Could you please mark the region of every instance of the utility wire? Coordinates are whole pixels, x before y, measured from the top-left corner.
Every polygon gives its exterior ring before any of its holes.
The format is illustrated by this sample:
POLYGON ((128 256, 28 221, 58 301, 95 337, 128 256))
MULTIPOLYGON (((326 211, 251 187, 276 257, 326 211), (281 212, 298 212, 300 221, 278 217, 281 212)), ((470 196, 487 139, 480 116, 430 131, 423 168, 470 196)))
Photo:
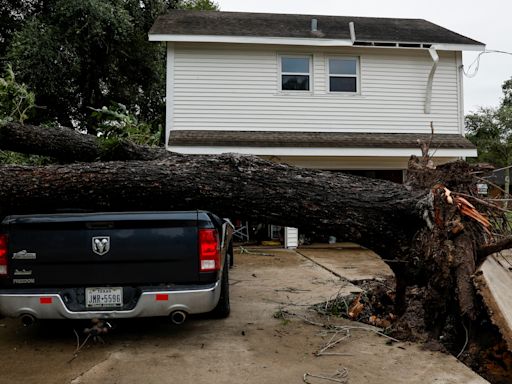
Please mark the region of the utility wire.
POLYGON ((462 69, 465 76, 469 78, 474 78, 477 74, 479 70, 481 57, 485 54, 494 53, 504 54, 508 55, 512 55, 512 52, 503 51, 499 50, 486 50, 484 51, 479 53, 473 62, 469 65, 468 70, 464 70, 464 66, 462 66, 462 69))

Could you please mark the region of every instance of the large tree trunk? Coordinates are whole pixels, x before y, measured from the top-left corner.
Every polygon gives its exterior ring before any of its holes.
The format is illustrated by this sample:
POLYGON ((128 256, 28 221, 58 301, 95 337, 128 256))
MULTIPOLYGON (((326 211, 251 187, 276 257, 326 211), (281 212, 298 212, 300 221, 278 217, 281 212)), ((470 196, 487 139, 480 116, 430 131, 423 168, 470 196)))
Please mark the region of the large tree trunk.
POLYGON ((51 157, 62 163, 104 161, 155 160, 178 155, 170 153, 162 148, 136 145, 129 141, 125 140, 104 141, 94 136, 80 133, 71 128, 34 126, 15 123, 8 123, 0 126, 0 150, 6 150, 28 154, 32 154, 51 157))
POLYGON ((141 161, 56 165, 44 167, 6 166, 0 168, 0 214, 51 211, 57 209, 118 210, 155 210, 206 209, 223 216, 265 221, 333 235, 340 239, 356 241, 386 257, 394 258, 393 252, 410 244, 412 237, 422 224, 414 209, 419 197, 403 186, 389 182, 342 174, 302 169, 245 156, 223 155, 219 156, 190 156, 174 157, 158 161, 141 161))

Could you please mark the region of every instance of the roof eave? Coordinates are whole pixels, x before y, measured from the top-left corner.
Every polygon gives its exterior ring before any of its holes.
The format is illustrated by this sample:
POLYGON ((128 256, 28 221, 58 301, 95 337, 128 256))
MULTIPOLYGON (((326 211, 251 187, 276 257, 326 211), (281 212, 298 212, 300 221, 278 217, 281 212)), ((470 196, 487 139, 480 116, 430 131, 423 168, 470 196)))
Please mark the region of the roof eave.
POLYGON ((289 45, 322 46, 352 46, 352 40, 348 39, 333 39, 311 38, 277 37, 243 36, 208 35, 192 35, 170 34, 153 34, 149 33, 149 41, 170 42, 218 43, 232 43, 255 44, 289 45))
POLYGON ((454 44, 434 43, 436 44, 432 44, 432 48, 442 51, 485 51, 487 45, 483 44, 454 44))
MULTIPOLYGON (((325 46, 329 47, 350 46, 354 46, 353 41, 349 39, 302 38, 290 37, 241 36, 215 35, 195 35, 173 34, 157 34, 149 33, 149 41, 166 42, 182 42, 205 43, 228 43, 251 44, 288 45, 313 46, 325 46)), ((437 50, 452 51, 481 51, 485 50, 485 45, 481 44, 452 44, 425 42, 419 43, 415 43, 421 46, 427 45, 431 46, 437 50)), ((361 46, 367 48, 386 48, 413 49, 424 48, 422 47, 404 47, 399 44, 412 44, 412 42, 404 42, 374 41, 376 42, 364 41, 370 43, 376 43, 380 44, 384 43, 397 44, 394 46, 381 46, 367 45, 361 46)))

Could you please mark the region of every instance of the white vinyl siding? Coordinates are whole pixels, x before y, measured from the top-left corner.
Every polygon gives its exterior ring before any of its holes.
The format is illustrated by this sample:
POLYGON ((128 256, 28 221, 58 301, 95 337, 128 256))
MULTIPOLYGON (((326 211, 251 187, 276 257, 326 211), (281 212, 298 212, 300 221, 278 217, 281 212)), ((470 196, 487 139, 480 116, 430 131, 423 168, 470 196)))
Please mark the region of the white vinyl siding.
POLYGON ((461 127, 458 71, 455 52, 440 52, 440 61, 434 78, 431 114, 424 114, 424 105, 428 75, 433 63, 427 50, 416 50, 376 48, 329 48, 305 47, 298 51, 298 47, 289 47, 289 54, 312 57, 311 92, 280 92, 281 76, 278 63, 280 55, 287 55, 287 50, 282 47, 261 45, 226 44, 176 43, 174 51, 174 71, 173 88, 172 129, 221 130, 248 130, 367 132, 395 132, 399 133, 430 132, 430 121, 434 122, 436 133, 460 133, 461 127), (339 92, 328 92, 328 57, 343 55, 359 58, 359 92, 355 94, 339 92))

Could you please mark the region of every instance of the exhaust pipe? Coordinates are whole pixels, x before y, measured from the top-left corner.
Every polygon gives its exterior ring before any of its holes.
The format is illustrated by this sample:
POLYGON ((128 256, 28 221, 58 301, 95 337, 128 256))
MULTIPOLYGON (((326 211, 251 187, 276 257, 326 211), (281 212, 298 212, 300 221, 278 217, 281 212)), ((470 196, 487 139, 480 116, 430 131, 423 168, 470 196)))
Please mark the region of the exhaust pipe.
POLYGON ((172 323, 179 325, 183 324, 186 319, 187 315, 186 313, 180 310, 179 310, 172 312, 170 316, 172 323))
POLYGON ((21 316, 21 324, 22 322, 23 326, 28 327, 32 325, 36 322, 36 318, 32 315, 28 314, 25 314, 21 316))

